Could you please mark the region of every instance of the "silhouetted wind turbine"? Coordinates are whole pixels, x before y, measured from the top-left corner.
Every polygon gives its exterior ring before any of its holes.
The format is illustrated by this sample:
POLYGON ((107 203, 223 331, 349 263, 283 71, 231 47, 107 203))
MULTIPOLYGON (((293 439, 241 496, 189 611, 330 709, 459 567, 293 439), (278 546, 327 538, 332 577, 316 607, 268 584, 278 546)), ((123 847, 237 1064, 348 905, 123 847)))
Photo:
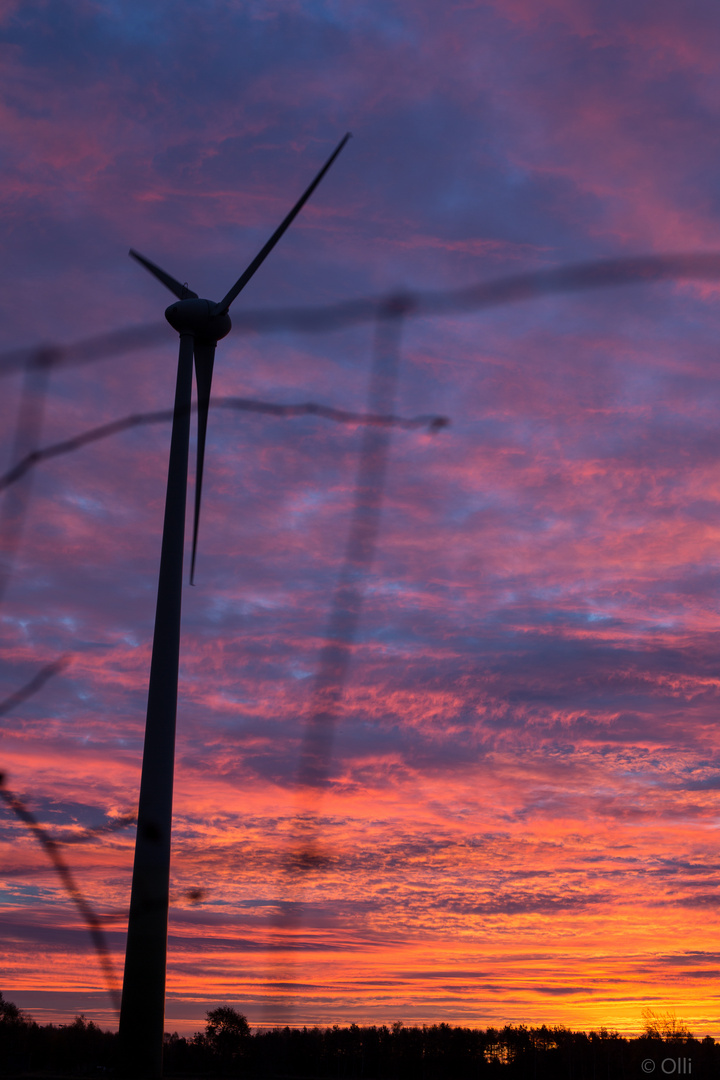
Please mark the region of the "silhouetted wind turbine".
POLYGON ((348 133, 273 235, 219 303, 203 299, 137 252, 129 252, 179 299, 164 312, 169 323, 180 335, 179 355, 150 678, 120 1021, 120 1036, 125 1068, 132 1077, 160 1077, 162 1072, 172 804, 184 538, 193 357, 195 365, 198 399, 197 463, 191 570, 191 582, 194 575, 209 402, 216 344, 231 331, 229 308, 306 203, 349 139, 348 133))

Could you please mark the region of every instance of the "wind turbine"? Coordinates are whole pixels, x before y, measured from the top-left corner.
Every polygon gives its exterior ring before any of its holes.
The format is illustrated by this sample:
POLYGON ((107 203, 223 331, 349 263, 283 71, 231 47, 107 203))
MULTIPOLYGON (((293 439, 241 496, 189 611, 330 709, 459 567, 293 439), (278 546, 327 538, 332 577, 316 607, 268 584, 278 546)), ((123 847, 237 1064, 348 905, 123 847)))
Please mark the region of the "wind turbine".
POLYGON ((216 343, 231 331, 230 306, 295 219, 351 136, 347 134, 272 236, 220 302, 203 299, 133 249, 129 252, 178 298, 164 313, 169 323, 180 335, 179 354, 149 688, 120 1021, 120 1038, 124 1069, 134 1077, 161 1077, 162 1071, 172 806, 184 540, 193 358, 197 383, 198 405, 197 457, 191 571, 192 583, 196 554, 208 412, 216 343))

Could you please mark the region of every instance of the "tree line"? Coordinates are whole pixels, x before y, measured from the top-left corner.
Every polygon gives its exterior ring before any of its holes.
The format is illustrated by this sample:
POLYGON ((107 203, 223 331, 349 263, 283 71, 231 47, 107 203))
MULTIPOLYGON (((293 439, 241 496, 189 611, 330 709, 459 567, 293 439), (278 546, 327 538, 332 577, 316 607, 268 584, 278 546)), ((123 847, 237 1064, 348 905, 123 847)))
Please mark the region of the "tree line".
MULTIPOLYGON (((482 1029, 459 1027, 444 1023, 411 1027, 399 1022, 386 1026, 280 1027, 252 1032, 245 1017, 230 1006, 207 1011, 205 1029, 187 1038, 174 1033, 165 1035, 164 1072, 168 1077, 242 1077, 248 1080, 446 1080, 528 1080, 636 1080, 645 1075, 691 1077, 695 1080, 720 1076, 720 1044, 709 1036, 699 1041, 672 1014, 660 1015, 646 1011, 644 1034, 630 1039, 603 1028, 586 1033, 559 1026, 528 1027, 524 1025, 482 1029)), ((38 1074, 122 1079, 117 1033, 105 1031, 81 1015, 68 1025, 39 1025, 0 994, 0 1075, 13 1078, 38 1074)))

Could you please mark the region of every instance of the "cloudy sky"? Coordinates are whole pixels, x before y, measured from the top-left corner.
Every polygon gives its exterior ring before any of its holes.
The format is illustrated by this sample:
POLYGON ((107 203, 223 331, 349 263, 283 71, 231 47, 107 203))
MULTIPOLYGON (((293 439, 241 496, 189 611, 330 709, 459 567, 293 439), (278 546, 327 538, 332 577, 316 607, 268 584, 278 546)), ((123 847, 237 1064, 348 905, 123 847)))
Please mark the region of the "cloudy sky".
MULTIPOLYGON (((449 427, 393 429, 384 474, 377 445, 368 480, 383 508, 371 569, 353 572, 363 602, 324 789, 311 803, 297 783, 301 746, 345 554, 366 428, 326 418, 211 409, 196 587, 184 589, 166 1029, 193 1032, 219 1003, 238 1007, 252 1023, 549 1023, 639 1031, 642 1008, 674 1009, 696 1033, 720 1035, 720 731, 720 414, 718 286, 686 278, 543 296, 482 311, 404 318, 394 408, 398 416, 447 415, 449 427), (319 861, 302 877, 288 872, 300 814, 310 815, 319 861)), ((233 307, 233 316, 278 306, 309 307, 402 290, 443 290, 595 260, 719 250, 720 15, 711 0, 388 0, 2 1, 1 469, 23 450, 52 445, 125 416, 172 406, 178 338, 160 323, 171 294, 126 255, 133 246, 201 295, 221 298, 347 131, 354 135, 302 214, 233 307), (161 326, 124 350, 50 372, 41 434, 34 435, 42 380, 29 381, 20 433, 22 350, 149 324, 161 326)), ((4 595, 0 609, 0 697, 7 698, 62 656, 67 666, 1 716, 0 767, 11 790, 53 835, 69 842, 136 809, 169 441, 169 423, 142 425, 40 463, 3 496, 4 595), (11 559, 23 505, 25 530, 11 559)), ((79 1010, 108 1028, 117 1022, 88 930, 35 836, 4 804, 0 823, 4 994, 41 1021, 70 1021, 79 1010)), ((282 405, 310 402, 353 413, 367 411, 376 328, 368 321, 321 330, 237 328, 218 348, 214 393, 282 405)), ((131 825, 61 849, 87 902, 103 918, 116 969, 121 974, 134 830, 131 825)))

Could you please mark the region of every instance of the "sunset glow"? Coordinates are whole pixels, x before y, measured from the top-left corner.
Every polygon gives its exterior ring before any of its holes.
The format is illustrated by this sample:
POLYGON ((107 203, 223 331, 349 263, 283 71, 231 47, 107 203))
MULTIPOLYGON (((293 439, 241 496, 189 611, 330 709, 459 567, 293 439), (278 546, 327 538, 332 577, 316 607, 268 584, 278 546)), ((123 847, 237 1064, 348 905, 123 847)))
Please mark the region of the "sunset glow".
MULTIPOLYGON (((643 1008, 675 1011, 695 1035, 720 1037, 720 282, 681 279, 543 296, 474 313, 403 318, 396 414, 449 417, 447 428, 393 429, 375 558, 361 585, 364 599, 324 792, 313 801, 296 783, 303 733, 352 516, 363 426, 315 416, 280 417, 211 407, 195 587, 184 588, 166 1030, 197 1032, 208 1009, 232 1004, 253 1024, 554 1024, 639 1033, 643 1008), (295 868, 299 818, 311 822, 316 858, 305 872, 295 868)), ((446 290, 527 271, 641 254, 718 251, 719 12, 704 0, 675 5, 576 0, 490 0, 484 3, 207 2, 185 5, 65 1, 0 5, 5 74, 0 120, 8 159, 0 183, 4 245, 0 377, 9 352, 160 321, 171 295, 126 256, 134 246, 203 296, 221 298, 347 131, 354 136, 308 205, 234 306, 241 310, 318 305, 406 290, 446 290)), ((0 700, 7 698, 62 655, 68 666, 0 717, 4 782, 54 838, 105 932, 121 978, 135 827, 76 842, 84 829, 105 826, 137 806, 170 424, 139 426, 41 463, 6 493, 0 532, 10 577, 0 608, 0 700), (16 556, 9 540, 22 495, 28 507, 16 556)), ((68 1022, 79 1012, 111 1029, 118 1023, 87 927, 30 828, 0 804, 2 994, 41 1022, 68 1022)), ((213 394, 366 413, 375 326, 361 322, 328 331, 233 332, 218 348, 213 394)), ((50 372, 40 446, 47 446, 124 416, 172 407, 178 341, 168 326, 166 340, 50 372)), ((22 375, 1 377, 3 471, 14 463, 22 375)))

